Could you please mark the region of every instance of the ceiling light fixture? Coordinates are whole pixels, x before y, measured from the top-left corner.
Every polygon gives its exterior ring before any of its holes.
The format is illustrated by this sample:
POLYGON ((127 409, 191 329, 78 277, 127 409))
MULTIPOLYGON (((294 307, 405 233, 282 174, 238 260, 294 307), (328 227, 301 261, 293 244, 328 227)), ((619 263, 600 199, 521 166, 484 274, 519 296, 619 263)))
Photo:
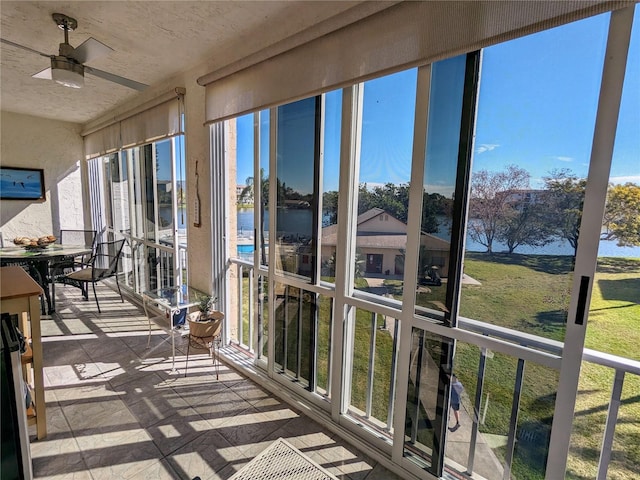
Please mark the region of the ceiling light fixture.
POLYGON ((84 85, 84 68, 82 64, 77 63, 72 60, 62 56, 55 56, 51 58, 51 78, 57 83, 67 87, 76 88, 82 88, 84 85))

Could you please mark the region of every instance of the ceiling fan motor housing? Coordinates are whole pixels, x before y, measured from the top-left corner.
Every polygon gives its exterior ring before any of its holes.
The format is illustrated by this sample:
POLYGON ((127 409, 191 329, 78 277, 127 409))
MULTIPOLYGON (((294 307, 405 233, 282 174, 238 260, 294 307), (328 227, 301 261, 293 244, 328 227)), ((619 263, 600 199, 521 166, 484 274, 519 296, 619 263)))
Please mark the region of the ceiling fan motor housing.
POLYGON ((70 57, 68 58, 73 59, 73 57, 75 49, 68 43, 60 43, 59 46, 59 56, 66 57, 70 57))
POLYGON ((84 69, 83 65, 76 62, 73 59, 62 56, 51 56, 51 78, 58 83, 65 86, 75 88, 81 88, 84 84, 84 69))

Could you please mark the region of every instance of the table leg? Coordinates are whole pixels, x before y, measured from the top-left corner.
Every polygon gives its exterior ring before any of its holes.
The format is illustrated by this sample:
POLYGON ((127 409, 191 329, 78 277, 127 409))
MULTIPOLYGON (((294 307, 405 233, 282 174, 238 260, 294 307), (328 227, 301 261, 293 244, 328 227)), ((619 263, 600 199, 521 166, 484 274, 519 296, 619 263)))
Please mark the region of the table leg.
MULTIPOLYGON (((172 344, 172 365, 171 374, 179 374, 179 370, 175 368, 175 335, 176 333, 173 327, 173 325, 171 325, 171 331, 170 329, 171 334, 172 344)), ((171 320, 173 316, 174 315, 171 315, 171 320)))
POLYGON ((43 313, 48 313, 49 315, 55 312, 55 303, 50 294, 50 288, 48 276, 48 272, 49 268, 48 261, 45 260, 32 263, 29 266, 29 270, 31 275, 43 289, 46 302, 46 309, 43 309, 43 313))
POLYGON ((169 311, 169 321, 170 331, 172 343, 172 365, 171 374, 178 374, 179 372, 175 367, 175 336, 176 332, 173 325, 173 319, 175 311, 171 308, 169 311))

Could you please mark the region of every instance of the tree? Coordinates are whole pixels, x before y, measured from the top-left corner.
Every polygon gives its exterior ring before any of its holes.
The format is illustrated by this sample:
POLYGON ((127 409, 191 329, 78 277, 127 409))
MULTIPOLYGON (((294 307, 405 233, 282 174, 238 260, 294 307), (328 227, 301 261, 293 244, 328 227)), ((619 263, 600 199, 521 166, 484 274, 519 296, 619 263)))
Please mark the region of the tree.
POLYGON ((543 178, 545 183, 547 194, 545 203, 547 207, 547 221, 557 238, 567 240, 574 250, 574 256, 577 251, 583 204, 586 187, 586 179, 580 179, 568 169, 552 170, 549 176, 543 178))
POLYGON ((338 195, 338 191, 323 192, 322 208, 323 220, 323 227, 337 223, 338 195))
POLYGON ((487 248, 488 254, 493 252, 493 242, 498 238, 505 221, 513 216, 515 205, 510 194, 529 187, 530 174, 525 170, 514 165, 509 165, 504 172, 490 172, 482 169, 473 175, 471 186, 470 213, 471 220, 468 227, 471 238, 487 248))
POLYGON ((382 209, 402 222, 406 223, 408 216, 409 185, 397 185, 388 183, 383 186, 376 186, 369 190, 366 184, 361 184, 359 188, 358 207, 358 214, 361 214, 373 208, 378 208, 382 209))
POLYGON ((605 230, 603 235, 603 239, 610 240, 617 239, 617 246, 640 246, 640 186, 632 183, 627 183, 623 185, 610 186, 607 196, 607 201, 603 223, 605 230))
POLYGON ((553 234, 546 219, 546 208, 541 205, 534 202, 535 203, 528 203, 516 204, 501 221, 498 232, 497 239, 503 242, 507 245, 509 254, 513 253, 517 247, 526 245, 534 247, 541 247, 549 243, 552 239, 553 234))
MULTIPOLYGON (((261 252, 261 260, 263 265, 267 265, 266 255, 264 229, 264 224, 265 210, 268 204, 269 188, 269 178, 265 176, 264 169, 260 168, 260 194, 261 198, 260 205, 260 230, 261 252)), ((254 177, 248 177, 245 182, 246 184, 245 188, 242 190, 238 199, 238 203, 243 203, 247 198, 251 198, 255 199, 255 181, 254 177)))
MULTIPOLYGON (((373 208, 380 208, 402 222, 407 223, 408 219, 409 193, 410 188, 408 184, 397 185, 390 183, 368 189, 366 182, 359 185, 358 200, 358 215, 366 212, 373 208)), ((436 193, 429 194, 425 192, 423 196, 422 218, 421 231, 428 233, 437 232, 439 227, 438 216, 451 216, 451 207, 452 201, 441 195, 436 193)), ((337 192, 326 192, 323 197, 323 215, 331 219, 337 218, 337 192)), ((327 224, 335 223, 334 220, 327 224)))

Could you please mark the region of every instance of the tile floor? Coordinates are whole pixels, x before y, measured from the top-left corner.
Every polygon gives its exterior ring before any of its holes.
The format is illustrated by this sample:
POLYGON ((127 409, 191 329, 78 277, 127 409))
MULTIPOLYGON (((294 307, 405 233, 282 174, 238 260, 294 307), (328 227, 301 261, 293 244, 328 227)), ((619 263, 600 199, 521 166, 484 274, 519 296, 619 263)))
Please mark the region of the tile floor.
MULTIPOLYGON (((203 480, 227 479, 278 438, 284 438, 340 479, 367 480, 395 480, 399 478, 301 413, 275 398, 239 373, 225 365, 220 367, 220 377, 217 381, 212 363, 206 354, 190 355, 188 376, 171 374, 171 344, 167 334, 158 329, 152 331, 150 348, 147 350, 148 326, 143 311, 135 305, 120 302, 118 295, 105 287, 98 287, 103 313, 99 315, 94 301, 84 302, 75 288, 60 286, 57 290, 57 313, 42 318, 48 436, 38 442, 33 426, 31 449, 35 479, 191 479, 198 476, 203 480)), ((177 339, 176 367, 184 374, 184 339, 177 339)))

